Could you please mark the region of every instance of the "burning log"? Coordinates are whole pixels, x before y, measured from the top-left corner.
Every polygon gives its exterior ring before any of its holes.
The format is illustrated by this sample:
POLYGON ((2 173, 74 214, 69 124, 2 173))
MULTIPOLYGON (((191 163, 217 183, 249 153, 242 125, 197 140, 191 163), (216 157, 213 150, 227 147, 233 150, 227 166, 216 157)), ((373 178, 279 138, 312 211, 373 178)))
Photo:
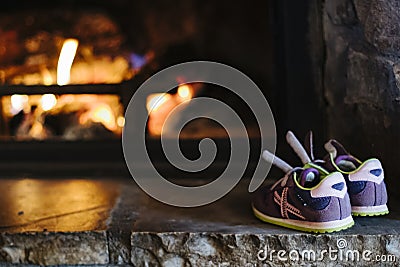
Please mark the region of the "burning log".
MULTIPOLYGON (((104 12, 48 9, 32 11, 20 11, 0 18, 0 83, 7 84, 21 84, 30 85, 41 84, 48 85, 57 83, 57 64, 62 46, 67 39, 72 37, 80 42, 75 58, 71 58, 74 62, 71 73, 71 83, 75 84, 92 83, 118 83, 131 78, 134 73, 131 60, 132 51, 127 48, 124 42, 125 38, 119 29, 118 25, 109 18, 104 12)), ((65 67, 65 61, 60 65, 65 67)))

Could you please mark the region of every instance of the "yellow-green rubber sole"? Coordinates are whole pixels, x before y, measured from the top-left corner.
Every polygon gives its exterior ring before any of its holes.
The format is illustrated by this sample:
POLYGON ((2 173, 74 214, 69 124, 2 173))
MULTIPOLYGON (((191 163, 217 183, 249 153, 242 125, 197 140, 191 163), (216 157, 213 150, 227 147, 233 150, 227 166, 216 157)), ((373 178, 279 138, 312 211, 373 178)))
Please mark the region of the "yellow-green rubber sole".
POLYGON ((374 206, 352 206, 352 215, 355 216, 379 216, 388 214, 389 212, 388 208, 386 204, 382 204, 384 205, 374 206))
POLYGON ((368 213, 364 212, 352 212, 352 215, 355 216, 364 216, 362 217, 369 216, 380 216, 384 215, 389 214, 389 213, 388 209, 387 211, 375 212, 368 213))
POLYGON ((316 233, 330 233, 339 231, 347 229, 353 226, 354 222, 351 216, 343 220, 339 221, 340 226, 334 227, 321 227, 325 223, 321 223, 309 222, 299 221, 294 224, 294 220, 277 218, 266 215, 259 211, 253 206, 252 208, 255 216, 262 221, 276 225, 288 228, 305 232, 316 233), (316 224, 320 224, 320 227, 315 227, 316 224), (303 224, 305 225, 298 225, 303 224))

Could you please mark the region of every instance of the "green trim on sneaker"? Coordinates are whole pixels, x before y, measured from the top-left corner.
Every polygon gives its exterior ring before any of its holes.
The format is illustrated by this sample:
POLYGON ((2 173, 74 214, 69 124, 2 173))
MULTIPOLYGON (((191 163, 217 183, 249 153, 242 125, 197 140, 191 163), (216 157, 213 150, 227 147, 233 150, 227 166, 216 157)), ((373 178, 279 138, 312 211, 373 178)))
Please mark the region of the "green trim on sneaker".
POLYGON ((319 165, 312 162, 308 162, 310 163, 306 163, 303 168, 314 168, 318 170, 321 174, 326 176, 326 174, 327 176, 330 172, 326 170, 326 169, 321 166, 319 166, 319 165))
POLYGON ((379 216, 389 214, 389 210, 386 211, 378 212, 367 213, 369 212, 352 212, 352 216, 364 217, 369 216, 379 216))
POLYGON ((257 210, 253 205, 252 209, 255 216, 262 221, 265 222, 292 229, 306 232, 315 233, 330 233, 339 231, 347 229, 354 225, 354 221, 351 216, 344 219, 333 222, 310 222, 302 221, 298 223, 294 220, 289 219, 277 218, 266 215, 257 210), (334 224, 338 226, 329 226, 334 224))
POLYGON ((376 206, 352 206, 352 215, 357 216, 376 216, 385 215, 389 213, 389 212, 388 208, 386 204, 382 205, 376 206))

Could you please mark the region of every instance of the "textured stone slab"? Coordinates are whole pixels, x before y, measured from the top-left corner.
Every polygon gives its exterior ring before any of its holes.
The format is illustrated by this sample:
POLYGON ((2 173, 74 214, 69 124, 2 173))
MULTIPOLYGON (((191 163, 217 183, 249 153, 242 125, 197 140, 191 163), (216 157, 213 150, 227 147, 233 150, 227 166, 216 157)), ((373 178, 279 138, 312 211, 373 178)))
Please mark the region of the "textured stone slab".
POLYGON ((399 264, 400 254, 399 235, 351 235, 347 234, 331 235, 291 234, 252 234, 248 233, 234 234, 206 233, 175 233, 133 233, 132 238, 132 263, 136 266, 185 266, 291 266, 295 265, 324 266, 376 266, 376 256, 385 257, 388 262, 380 262, 379 266, 391 266, 399 264))
POLYGON ((16 233, 8 234, 3 232, 0 236, 0 261, 9 263, 18 264, 55 265, 64 264, 76 265, 77 264, 105 264, 109 261, 106 232, 91 232, 59 233, 38 232, 36 233, 16 233))
POLYGON ((399 55, 400 47, 400 2, 396 0, 373 0, 369 1, 361 0, 354 0, 354 5, 367 40, 377 48, 381 53, 391 53, 399 55))
MULTIPOLYGON (((113 264, 88 264, 83 266, 88 267, 131 267, 132 265, 123 264, 119 265, 113 264)), ((0 265, 3 267, 10 267, 14 266, 23 267, 38 267, 41 265, 27 264, 17 264, 19 265, 9 263, 5 263, 0 265)), ((78 267, 83 265, 64 265, 64 264, 60 266, 69 266, 74 267, 74 266, 78 267)))
POLYGON ((331 20, 333 24, 338 25, 352 25, 356 23, 357 23, 357 17, 352 0, 338 0, 334 1, 326 1, 324 4, 325 9, 331 20))
POLYGON ((348 62, 349 65, 347 73, 347 94, 345 100, 346 104, 361 103, 371 105, 382 110, 389 110, 393 111, 398 103, 394 100, 400 96, 400 90, 396 83, 394 83, 396 72, 394 69, 394 62, 384 57, 372 56, 349 49, 348 62), (371 75, 373 73, 376 75, 371 75))

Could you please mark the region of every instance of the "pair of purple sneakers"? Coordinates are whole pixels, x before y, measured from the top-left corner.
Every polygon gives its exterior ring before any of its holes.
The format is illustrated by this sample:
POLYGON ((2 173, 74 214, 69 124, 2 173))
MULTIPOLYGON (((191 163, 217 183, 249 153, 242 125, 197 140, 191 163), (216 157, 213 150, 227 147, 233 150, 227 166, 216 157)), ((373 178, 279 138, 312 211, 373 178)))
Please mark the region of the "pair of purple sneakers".
POLYGON ((293 133, 289 131, 286 137, 287 141, 301 159, 304 166, 294 168, 268 151, 263 152, 263 158, 282 169, 286 174, 271 187, 263 187, 255 193, 252 205, 255 216, 264 221, 290 228, 304 231, 321 233, 339 231, 351 227, 354 223, 352 216, 376 216, 388 213, 386 188, 383 180, 384 174, 381 164, 378 159, 369 159, 363 162, 351 155, 336 140, 330 140, 325 144, 325 148, 329 153, 324 160, 315 160, 313 155, 312 132, 306 139, 306 149, 302 146, 293 133))

